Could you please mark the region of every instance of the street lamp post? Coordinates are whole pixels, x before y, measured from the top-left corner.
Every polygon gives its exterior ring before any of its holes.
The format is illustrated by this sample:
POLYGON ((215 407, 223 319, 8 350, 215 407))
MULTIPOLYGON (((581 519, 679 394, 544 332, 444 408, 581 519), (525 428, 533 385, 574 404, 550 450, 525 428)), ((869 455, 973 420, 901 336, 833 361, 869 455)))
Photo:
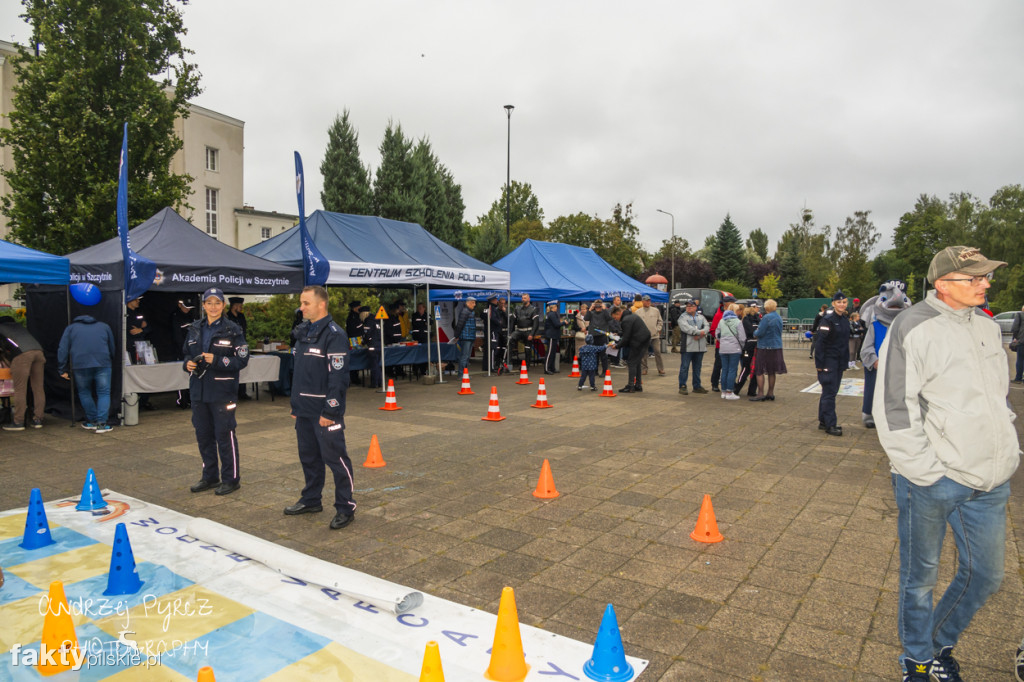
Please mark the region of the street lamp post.
POLYGON ((507 114, 507 161, 506 198, 506 239, 510 242, 510 122, 511 116, 514 106, 510 104, 503 106, 507 114))
POLYGON ((675 287, 674 256, 674 214, 657 208, 656 211, 670 216, 671 222, 671 237, 670 246, 671 270, 669 280, 669 301, 666 307, 666 318, 664 327, 666 336, 666 345, 668 342, 668 311, 672 304, 671 293, 675 287))

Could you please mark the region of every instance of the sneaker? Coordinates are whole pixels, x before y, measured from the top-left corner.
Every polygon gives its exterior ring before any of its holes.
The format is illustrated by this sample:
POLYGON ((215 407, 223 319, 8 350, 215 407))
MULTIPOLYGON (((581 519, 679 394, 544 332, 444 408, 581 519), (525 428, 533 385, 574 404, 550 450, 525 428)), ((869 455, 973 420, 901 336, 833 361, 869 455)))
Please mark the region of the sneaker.
POLYGON ((730 393, 723 394, 723 398, 727 400, 739 400, 740 396, 734 393, 728 392, 730 393))
POLYGON ((1016 652, 1015 665, 1015 677, 1018 682, 1024 682, 1024 649, 1018 648, 1016 652))
POLYGON ((96 430, 97 426, 96 424, 89 422, 85 422, 82 424, 82 428, 88 430, 96 430))
POLYGON ((34 418, 31 423, 32 428, 33 428, 37 429, 42 428, 43 424, 41 419, 34 418))
POLYGON ((578 391, 582 391, 583 387, 582 385, 578 385, 577 388, 578 391))
POLYGON ((963 682, 962 678, 959 674, 959 665, 952 655, 952 646, 947 646, 942 648, 933 660, 931 664, 930 673, 932 679, 936 682, 963 682))
POLYGON ((931 682, 929 671, 933 661, 921 662, 908 658, 904 658, 904 672, 902 678, 902 682, 931 682))
POLYGON ((711 391, 714 392, 719 392, 721 391, 720 387, 713 385, 712 384, 711 391))
POLYGON ((10 424, 5 424, 1 428, 6 431, 24 431, 25 427, 24 423, 12 423, 10 424))
POLYGON ((696 394, 707 394, 708 390, 698 386, 693 389, 693 393, 696 394))
POLYGON ((95 433, 106 433, 112 431, 113 427, 107 424, 100 424, 95 426, 95 433))
POLYGON ((679 394, 682 395, 688 395, 688 391, 686 385, 679 387, 679 394))
POLYGON ((594 386, 590 386, 590 390, 592 391, 596 391, 596 387, 594 386))
POLYGON ((720 396, 723 399, 727 399, 728 392, 722 392, 721 391, 720 396))

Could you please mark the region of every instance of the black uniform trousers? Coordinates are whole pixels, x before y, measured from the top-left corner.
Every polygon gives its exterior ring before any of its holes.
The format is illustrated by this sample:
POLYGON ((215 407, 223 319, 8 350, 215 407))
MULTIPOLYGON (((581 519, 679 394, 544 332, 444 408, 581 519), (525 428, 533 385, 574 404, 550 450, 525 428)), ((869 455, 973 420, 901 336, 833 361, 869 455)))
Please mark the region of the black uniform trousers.
POLYGON ((237 483, 240 477, 238 445, 236 434, 235 402, 219 403, 193 401, 191 405, 192 411, 192 422, 195 430, 198 447, 203 463, 202 480, 209 482, 237 483))
POLYGON ((713 367, 710 379, 713 390, 719 390, 722 367, 719 348, 716 346, 714 350, 714 360, 713 367))
POLYGON ((868 415, 872 415, 872 408, 874 391, 877 379, 877 370, 872 370, 864 366, 864 395, 862 407, 862 413, 868 415))
POLYGON ((553 374, 556 370, 556 360, 559 349, 559 338, 546 338, 547 348, 545 366, 545 371, 553 374))
POLYGON ((638 346, 631 345, 627 347, 629 349, 627 361, 628 375, 628 386, 642 387, 642 363, 646 356, 646 344, 638 346))
POLYGON ((838 392, 845 367, 841 367, 839 359, 829 358, 821 361, 825 371, 817 371, 818 382, 821 386, 821 394, 818 412, 819 423, 823 423, 827 427, 833 427, 837 426, 836 405, 836 396, 838 392))
POLYGON ((335 488, 335 508, 338 514, 352 515, 357 507, 353 499, 353 478, 351 461, 347 453, 344 433, 344 429, 340 423, 325 427, 319 425, 319 417, 296 417, 296 431, 299 457, 303 471, 305 483, 300 502, 308 506, 320 505, 325 479, 325 466, 332 471, 335 488))

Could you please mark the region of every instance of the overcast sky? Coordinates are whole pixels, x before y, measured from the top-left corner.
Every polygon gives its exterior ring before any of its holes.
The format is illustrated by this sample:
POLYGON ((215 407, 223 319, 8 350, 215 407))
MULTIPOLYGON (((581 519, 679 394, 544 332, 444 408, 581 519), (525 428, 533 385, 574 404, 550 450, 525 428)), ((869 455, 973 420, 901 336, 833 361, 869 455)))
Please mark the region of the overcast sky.
MULTIPOLYGON (((580 211, 607 217, 616 202, 632 202, 643 241, 653 249, 670 235, 670 219, 655 209, 674 212, 676 232, 698 248, 728 212, 744 235, 761 226, 774 242, 805 206, 814 210, 818 224, 839 224, 856 210, 870 210, 887 249, 895 223, 919 195, 969 191, 986 201, 999 186, 1024 182, 1024 4, 1019 0, 806 2, 626 2, 531 0, 499 3, 487 0, 340 2, 336 0, 193 0, 184 10, 188 44, 203 75, 199 104, 245 121, 245 201, 259 209, 295 213, 292 150, 301 151, 307 173, 307 211, 319 208, 320 164, 333 117, 346 107, 359 133, 363 162, 377 168, 379 143, 390 118, 412 137, 425 136, 461 185, 471 223, 499 197, 506 173, 506 103, 516 106, 511 119, 511 178, 532 184, 548 220, 580 211)), ((0 38, 22 40, 28 35, 15 0, 0 0, 0 38)))

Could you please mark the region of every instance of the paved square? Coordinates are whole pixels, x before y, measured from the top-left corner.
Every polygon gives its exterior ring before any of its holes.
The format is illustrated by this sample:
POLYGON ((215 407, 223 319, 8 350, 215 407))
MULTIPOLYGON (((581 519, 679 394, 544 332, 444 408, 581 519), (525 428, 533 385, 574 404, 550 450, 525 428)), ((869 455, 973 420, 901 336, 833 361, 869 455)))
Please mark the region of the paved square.
MULTIPOLYGON (((860 426, 860 398, 837 399, 843 438, 828 437, 816 428, 817 395, 799 392, 814 381, 812 363, 799 351, 786 351, 791 374, 779 377, 776 402, 723 401, 716 395, 677 395, 678 355, 666 355, 668 377, 648 374, 643 394, 601 398, 562 375, 545 377, 551 410, 534 410, 540 367, 531 370, 531 386, 516 385, 517 373, 505 378, 472 375, 473 396, 459 396, 456 377, 434 387, 397 381, 398 412, 383 412, 384 394, 355 387, 348 393, 347 444, 354 463, 358 509, 355 523, 340 532, 327 529, 330 513, 283 517, 282 508, 296 501, 303 483, 286 399, 241 403, 238 412, 242 489, 225 497, 187 492, 201 472, 190 418, 165 397, 155 398, 160 411, 142 414, 140 425, 98 435, 49 419, 44 429, 0 435, 0 509, 26 506, 30 487, 40 487, 46 500, 78 494, 87 468, 94 468, 101 486, 219 522, 321 558, 495 613, 502 585, 515 587, 520 621, 584 641, 593 641, 605 604, 614 602, 628 653, 652 661, 640 680, 898 680, 895 592, 898 574, 895 519, 888 463, 874 433, 860 426), (707 546, 690 540, 703 494, 710 494, 724 542, 707 546), (532 496, 544 458, 549 459, 560 498, 540 501, 532 496), (362 468, 372 434, 378 435, 387 467, 362 468), (497 386, 504 422, 483 422, 491 385, 497 386)), ((1021 568, 1024 549, 1024 476, 1019 469, 1012 482, 1005 581, 999 593, 980 611, 955 651, 969 680, 1009 680, 1013 653, 1024 631, 1024 599, 1021 568)), ((944 551, 940 579, 948 582, 955 557, 951 540, 944 551)), ((1009 399, 1017 411, 1024 405, 1024 390, 1014 385, 1009 399)), ((612 370, 616 390, 625 383, 625 370, 612 370)))

